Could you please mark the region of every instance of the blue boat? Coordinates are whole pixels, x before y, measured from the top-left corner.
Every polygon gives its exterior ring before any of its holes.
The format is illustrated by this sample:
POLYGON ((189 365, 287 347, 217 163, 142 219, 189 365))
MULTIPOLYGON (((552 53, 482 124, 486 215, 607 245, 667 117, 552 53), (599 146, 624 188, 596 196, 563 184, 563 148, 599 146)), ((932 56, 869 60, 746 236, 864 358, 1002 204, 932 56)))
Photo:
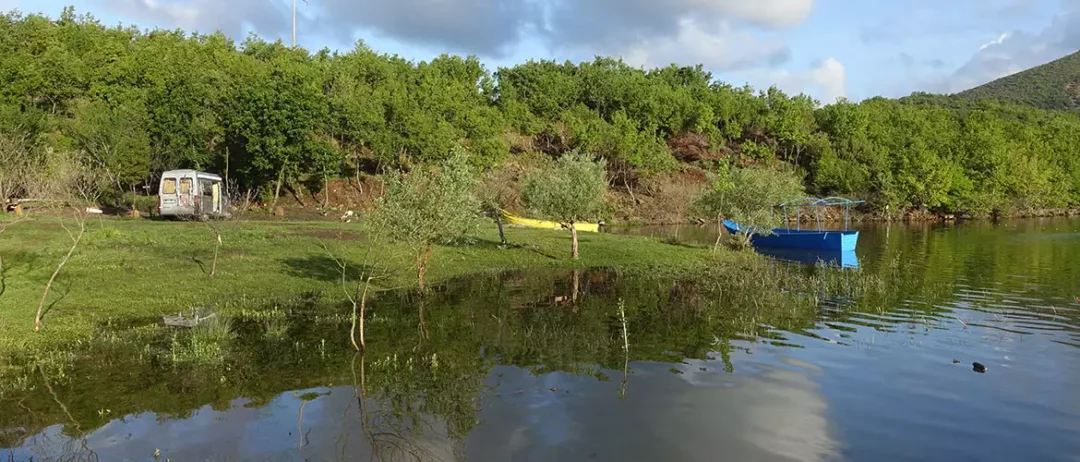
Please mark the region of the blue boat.
MULTIPOLYGON (((760 247, 832 251, 837 252, 854 251, 856 247, 859 231, 808 230, 801 230, 781 228, 776 228, 768 235, 755 233, 751 235, 750 241, 753 246, 760 247)), ((722 223, 729 233, 735 234, 742 233, 746 228, 739 224, 725 219, 722 223)))
POLYGON ((797 228, 775 228, 769 233, 759 233, 731 220, 724 220, 723 224, 729 233, 736 234, 747 231, 751 232, 750 241, 752 246, 765 248, 796 249, 837 252, 850 252, 855 250, 860 232, 852 230, 822 230, 822 216, 821 211, 822 207, 845 206, 845 229, 849 223, 849 210, 851 206, 863 202, 837 197, 829 197, 824 199, 808 198, 779 205, 784 211, 785 221, 788 221, 788 208, 795 208, 795 221, 797 228), (817 219, 817 230, 801 230, 801 210, 804 206, 814 208, 817 219))

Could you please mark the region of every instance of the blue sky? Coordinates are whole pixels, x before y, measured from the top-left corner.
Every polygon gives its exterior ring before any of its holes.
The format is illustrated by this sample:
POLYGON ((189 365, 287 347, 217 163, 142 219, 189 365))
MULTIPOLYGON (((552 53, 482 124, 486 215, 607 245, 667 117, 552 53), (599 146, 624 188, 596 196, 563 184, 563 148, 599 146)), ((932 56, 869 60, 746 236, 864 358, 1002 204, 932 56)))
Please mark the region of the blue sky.
MULTIPOLYGON (((491 69, 532 59, 587 60, 596 55, 617 56, 638 67, 702 63, 720 80, 762 88, 774 85, 791 92, 806 92, 827 103, 841 97, 858 100, 877 95, 896 97, 915 91, 956 92, 1080 50, 1080 0, 452 0, 307 0, 298 0, 298 44, 310 48, 348 49, 359 38, 378 51, 427 60, 442 53, 477 54, 491 69)), ((134 24, 144 28, 179 28, 204 32, 220 30, 240 40, 252 31, 265 38, 290 41, 290 0, 0 0, 0 9, 57 15, 65 5, 73 4, 78 12, 90 12, 106 24, 134 24)))

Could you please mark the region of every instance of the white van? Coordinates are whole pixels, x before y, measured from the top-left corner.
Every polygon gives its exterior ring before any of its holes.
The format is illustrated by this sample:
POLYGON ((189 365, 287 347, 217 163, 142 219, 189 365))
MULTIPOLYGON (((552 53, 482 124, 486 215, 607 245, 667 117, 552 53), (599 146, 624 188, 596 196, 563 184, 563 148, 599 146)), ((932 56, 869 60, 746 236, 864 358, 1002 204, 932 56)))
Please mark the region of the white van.
POLYGON ((191 170, 172 170, 163 173, 159 185, 159 215, 167 217, 224 217, 229 215, 230 209, 224 190, 222 178, 213 174, 191 170))

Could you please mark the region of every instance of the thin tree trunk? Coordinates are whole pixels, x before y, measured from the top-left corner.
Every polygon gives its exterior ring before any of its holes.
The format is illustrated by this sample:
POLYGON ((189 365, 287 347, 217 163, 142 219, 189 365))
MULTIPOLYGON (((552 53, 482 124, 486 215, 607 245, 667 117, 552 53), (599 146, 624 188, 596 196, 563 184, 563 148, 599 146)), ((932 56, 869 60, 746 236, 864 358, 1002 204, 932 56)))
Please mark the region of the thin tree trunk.
POLYGON ((216 241, 214 252, 214 256, 212 264, 212 269, 209 277, 213 278, 216 273, 216 265, 218 258, 219 253, 219 249, 222 243, 220 232, 217 228, 213 228, 215 233, 216 241))
POLYGON ((627 189, 629 193, 634 204, 637 206, 638 202, 626 178, 626 174, 623 174, 622 177, 624 185, 627 189))
POLYGON ((224 181, 225 193, 228 194, 229 188, 229 179, 230 157, 230 152, 228 147, 225 147, 225 160, 224 181))
POLYGON ((306 407, 307 400, 301 400, 298 415, 298 450, 302 450, 304 437, 302 430, 302 426, 303 412, 305 405, 306 407))
POLYGON ((85 230, 85 219, 81 217, 77 218, 79 226, 79 233, 73 236, 69 233, 73 243, 67 254, 63 258, 48 281, 44 289, 36 314, 34 324, 34 332, 38 332, 42 326, 42 319, 44 304, 53 283, 76 249, 84 234, 85 230))
POLYGON ((417 274, 418 280, 418 287, 421 293, 425 290, 425 279, 427 266, 431 251, 431 246, 429 243, 418 258, 417 274))
POLYGON ((361 365, 360 372, 360 386, 362 395, 366 398, 366 355, 362 353, 360 356, 360 361, 361 365))
POLYGON ((572 219, 569 223, 572 235, 572 259, 576 261, 579 259, 579 250, 578 235, 575 224, 572 219))
POLYGON ((366 308, 366 297, 372 278, 369 274, 365 280, 364 286, 361 292, 358 305, 354 300, 353 305, 354 309, 353 313, 352 326, 350 333, 350 339, 354 348, 358 351, 362 352, 366 350, 364 335, 364 319, 366 308), (359 336, 359 342, 356 340, 359 336))
POLYGON ((421 292, 419 300, 419 319, 418 328, 420 333, 421 343, 430 339, 428 328, 427 329, 425 318, 425 295, 421 292))
MULTIPOLYGON (((6 292, 6 275, 4 272, 3 262, 2 259, 2 255, 0 255, 0 295, 6 292)), ((24 216, 16 219, 15 221, 9 222, 0 226, 0 235, 2 235, 11 224, 17 223, 26 219, 27 218, 24 216)))
POLYGON ((580 284, 580 270, 576 269, 572 271, 572 292, 571 297, 572 303, 576 304, 578 300, 580 284))
POLYGON ((364 193, 363 186, 361 180, 361 164, 359 156, 357 156, 356 166, 355 171, 355 178, 357 186, 358 191, 361 195, 364 193))
POLYGON ((324 211, 328 206, 329 198, 329 189, 328 176, 324 174, 324 194, 323 207, 324 211))
POLYGON ((504 234, 504 230, 502 221, 501 216, 501 210, 497 207, 494 208, 495 217, 498 229, 501 245, 507 245, 507 241, 504 234))
POLYGON ((628 352, 629 347, 628 338, 627 321, 625 311, 625 305, 620 299, 619 304, 619 316, 622 326, 622 331, 624 343, 624 361, 623 376, 620 391, 620 399, 625 399, 628 377, 628 361, 629 357, 628 352))
POLYGON ((714 244, 714 252, 718 249, 723 236, 722 216, 718 214, 717 221, 717 228, 718 236, 714 244))
POLYGON ((285 172, 284 166, 279 172, 277 183, 275 189, 274 198, 270 208, 272 214, 275 209, 278 199, 280 195, 280 191, 284 180, 285 172))

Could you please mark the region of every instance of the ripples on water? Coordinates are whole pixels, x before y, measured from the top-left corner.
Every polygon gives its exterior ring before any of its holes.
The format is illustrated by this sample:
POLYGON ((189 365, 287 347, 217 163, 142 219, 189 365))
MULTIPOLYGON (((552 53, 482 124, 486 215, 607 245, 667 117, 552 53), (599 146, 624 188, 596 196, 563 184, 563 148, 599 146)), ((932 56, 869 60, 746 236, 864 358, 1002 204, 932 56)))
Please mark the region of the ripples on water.
MULTIPOLYGON (((49 387, 35 377, 23 392, 5 393, 0 403, 0 444, 13 459, 149 460, 156 450, 175 460, 729 460, 1080 460, 1080 263, 1080 220, 1047 220, 998 224, 866 228, 858 250, 861 270, 822 269, 778 260, 777 270, 802 273, 825 271, 880 273, 897 264, 890 297, 863 299, 841 295, 821 299, 806 321, 777 307, 750 321, 744 307, 720 308, 704 319, 682 292, 644 285, 603 271, 569 272, 519 273, 452 283, 425 302, 429 342, 419 342, 413 298, 389 296, 375 302, 370 352, 359 358, 341 352, 342 336, 330 333, 331 352, 317 346, 332 327, 313 325, 301 309, 285 314, 283 326, 244 323, 225 363, 207 368, 165 364, 158 360, 114 360, 75 367, 67 373, 75 378, 49 387), (618 297, 630 304, 629 353, 622 351, 621 328, 615 314, 618 297), (971 371, 976 360, 989 368, 985 375, 971 371), (565 303, 577 286, 579 304, 565 303)), ((711 243, 713 236, 699 229, 691 240, 711 243)))

